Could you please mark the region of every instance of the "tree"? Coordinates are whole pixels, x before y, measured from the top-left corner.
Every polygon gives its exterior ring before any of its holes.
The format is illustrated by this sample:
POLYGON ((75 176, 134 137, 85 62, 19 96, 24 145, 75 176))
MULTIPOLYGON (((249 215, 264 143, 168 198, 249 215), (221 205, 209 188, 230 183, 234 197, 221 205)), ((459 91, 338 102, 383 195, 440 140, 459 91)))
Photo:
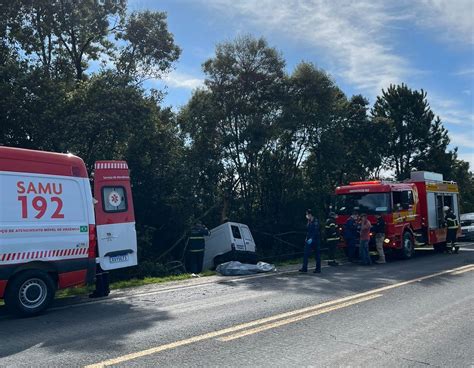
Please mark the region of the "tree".
MULTIPOLYGON (((217 204, 221 204, 227 195, 223 181, 225 173, 221 148, 221 137, 218 131, 217 126, 219 121, 212 94, 208 91, 200 89, 194 92, 189 102, 180 112, 178 118, 178 123, 184 135, 184 139, 189 142, 185 150, 184 163, 186 174, 183 181, 186 188, 184 192, 188 195, 188 200, 194 202, 194 217, 198 217, 217 204)), ((217 215, 213 222, 209 217, 207 223, 215 224, 217 220, 217 215)))
POLYGON ((442 173, 446 179, 453 177, 453 172, 457 155, 457 147, 453 150, 448 150, 448 146, 450 141, 447 129, 445 129, 439 117, 436 117, 430 128, 429 133, 426 138, 426 149, 419 154, 413 161, 413 166, 418 170, 432 171, 442 173))
POLYGON ((113 45, 109 40, 109 36, 117 30, 124 21, 126 0, 108 1, 101 2, 93 0, 88 0, 76 2, 69 0, 40 1, 15 0, 9 10, 7 20, 7 37, 12 44, 16 44, 24 51, 26 56, 31 63, 40 65, 48 73, 54 71, 58 73, 64 73, 64 68, 69 67, 74 71, 75 80, 82 80, 89 61, 97 60, 112 49, 113 45))
POLYGON ((127 19, 123 32, 117 34, 117 38, 123 39, 126 43, 121 49, 118 54, 117 66, 118 70, 128 76, 132 76, 139 80, 147 78, 159 78, 170 69, 172 65, 179 57, 181 50, 174 42, 173 36, 168 30, 166 20, 166 14, 161 12, 143 11, 145 12, 133 12, 127 19))
POLYGON ((388 137, 389 166, 393 166, 397 178, 402 179, 408 177, 413 165, 415 158, 424 151, 429 143, 427 139, 430 133, 434 118, 434 114, 431 110, 427 100, 427 94, 424 90, 418 91, 409 89, 405 84, 396 86, 392 85, 386 90, 382 90, 382 95, 378 96, 371 113, 373 118, 386 119, 389 125, 389 130, 386 132, 388 137))
POLYGON ((298 65, 289 80, 290 85, 289 90, 288 103, 285 107, 285 124, 289 124, 294 130, 300 141, 298 145, 303 145, 305 175, 308 201, 320 217, 324 216, 324 208, 329 204, 329 197, 335 185, 335 167, 330 165, 334 160, 338 148, 334 139, 342 127, 343 117, 341 108, 347 101, 345 96, 326 72, 317 68, 313 64, 303 62, 298 65))
MULTIPOLYGON (((220 137, 224 156, 223 161, 228 173, 235 176, 239 183, 237 188, 248 217, 252 214, 256 199, 258 171, 262 154, 269 149, 274 141, 275 123, 281 109, 280 97, 284 78, 284 61, 276 50, 268 46, 264 39, 257 39, 247 36, 231 42, 221 44, 216 47, 216 56, 204 63, 204 71, 207 75, 205 83, 212 95, 218 118, 217 130, 220 137)), ((229 177, 231 183, 233 178, 229 177)))

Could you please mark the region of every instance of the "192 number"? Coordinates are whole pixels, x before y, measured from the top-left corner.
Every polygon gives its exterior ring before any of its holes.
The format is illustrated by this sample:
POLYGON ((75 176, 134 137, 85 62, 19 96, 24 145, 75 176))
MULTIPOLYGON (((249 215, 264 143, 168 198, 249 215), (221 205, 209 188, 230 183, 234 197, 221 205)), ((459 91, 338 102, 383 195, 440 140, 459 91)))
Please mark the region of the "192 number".
MULTIPOLYGON (((48 202, 46 198, 41 196, 37 196, 32 199, 31 204, 32 208, 37 211, 35 218, 40 219, 45 215, 48 209, 48 202)), ((64 218, 64 214, 61 212, 63 207, 63 203, 60 197, 51 197, 50 200, 51 204, 56 206, 54 211, 50 218, 55 219, 60 219, 64 218)), ((28 196, 18 196, 18 199, 21 203, 22 218, 28 218, 28 196)))

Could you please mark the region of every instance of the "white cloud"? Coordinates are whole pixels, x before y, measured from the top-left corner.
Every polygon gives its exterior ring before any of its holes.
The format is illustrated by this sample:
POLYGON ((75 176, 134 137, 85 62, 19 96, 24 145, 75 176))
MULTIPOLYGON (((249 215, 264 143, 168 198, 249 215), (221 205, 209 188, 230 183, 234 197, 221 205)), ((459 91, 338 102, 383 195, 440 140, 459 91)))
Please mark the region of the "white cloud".
POLYGON ((474 130, 474 115, 473 111, 467 111, 461 107, 458 101, 453 100, 436 95, 437 94, 430 93, 428 96, 428 100, 432 109, 435 114, 440 116, 441 120, 445 123, 450 124, 461 126, 461 125, 465 127, 468 131, 473 132, 474 130))
POLYGON ((449 132, 449 136, 451 140, 451 144, 454 146, 466 148, 470 148, 474 149, 474 129, 470 131, 470 135, 468 131, 466 134, 455 133, 449 132))
POLYGON ((470 166, 470 171, 473 172, 474 172, 474 152, 469 152, 465 153, 458 153, 458 158, 464 161, 469 162, 470 166))
POLYGON ((415 72, 404 58, 394 53, 390 41, 390 33, 400 20, 406 19, 407 15, 398 7, 368 0, 350 1, 326 1, 322 0, 300 1, 295 0, 281 1, 262 0, 258 1, 248 0, 211 0, 205 2, 206 6, 212 6, 229 17, 233 17, 240 23, 247 22, 268 33, 279 33, 297 42, 304 43, 318 50, 322 50, 335 66, 333 73, 351 83, 356 87, 367 92, 373 97, 391 83, 399 83, 415 72))
POLYGON ((192 90, 196 88, 200 87, 204 85, 204 81, 203 79, 183 72, 179 72, 175 70, 163 77, 164 83, 171 87, 176 88, 180 88, 192 90))
POLYGON ((466 68, 468 69, 463 69, 456 72, 454 75, 459 76, 474 76, 474 68, 466 68))
POLYGON ((415 16, 414 20, 420 25, 437 33, 442 38, 450 42, 454 41, 464 44, 474 44, 474 2, 471 0, 420 0, 418 3, 414 2, 408 2, 413 5, 415 16))

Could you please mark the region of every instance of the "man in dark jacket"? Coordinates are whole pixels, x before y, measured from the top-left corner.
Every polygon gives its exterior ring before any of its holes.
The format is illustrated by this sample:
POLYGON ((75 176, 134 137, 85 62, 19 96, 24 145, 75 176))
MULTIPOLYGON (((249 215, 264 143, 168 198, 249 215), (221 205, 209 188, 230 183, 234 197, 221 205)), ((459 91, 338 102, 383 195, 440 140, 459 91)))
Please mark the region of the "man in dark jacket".
POLYGON ((336 216, 336 214, 332 211, 326 221, 325 228, 325 235, 326 243, 328 250, 328 266, 337 266, 339 265, 335 258, 335 254, 337 245, 340 239, 338 227, 335 220, 336 216))
POLYGON ((204 251, 205 249, 205 239, 204 237, 209 235, 209 230, 205 226, 198 222, 194 226, 191 230, 188 242, 188 263, 189 271, 195 274, 199 273, 202 271, 204 251))
POLYGON ((353 212, 352 216, 349 217, 344 226, 344 239, 346 243, 347 249, 347 254, 350 262, 354 262, 356 257, 356 247, 358 240, 358 222, 357 224, 358 216, 358 212, 353 212))
POLYGON ((307 233, 305 241, 303 263, 302 267, 298 272, 307 272, 308 262, 310 254, 314 249, 315 253, 316 263, 316 267, 313 273, 321 273, 320 243, 319 226, 319 222, 314 218, 311 209, 306 210, 307 228, 307 233))
POLYGON ((447 234, 446 243, 447 251, 450 252, 454 251, 454 253, 458 253, 459 249, 459 246, 456 246, 457 233, 459 226, 458 220, 453 212, 447 205, 447 209, 445 217, 445 221, 447 226, 447 234))

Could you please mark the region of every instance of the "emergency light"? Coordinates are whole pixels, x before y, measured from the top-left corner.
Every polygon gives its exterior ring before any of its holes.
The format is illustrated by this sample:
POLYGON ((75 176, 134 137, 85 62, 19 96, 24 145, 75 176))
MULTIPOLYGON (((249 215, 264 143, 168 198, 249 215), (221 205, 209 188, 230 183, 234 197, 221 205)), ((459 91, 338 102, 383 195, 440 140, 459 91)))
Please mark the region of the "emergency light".
POLYGON ((381 182, 380 180, 377 180, 373 181, 364 181, 350 182, 349 185, 370 185, 381 184, 381 182))

